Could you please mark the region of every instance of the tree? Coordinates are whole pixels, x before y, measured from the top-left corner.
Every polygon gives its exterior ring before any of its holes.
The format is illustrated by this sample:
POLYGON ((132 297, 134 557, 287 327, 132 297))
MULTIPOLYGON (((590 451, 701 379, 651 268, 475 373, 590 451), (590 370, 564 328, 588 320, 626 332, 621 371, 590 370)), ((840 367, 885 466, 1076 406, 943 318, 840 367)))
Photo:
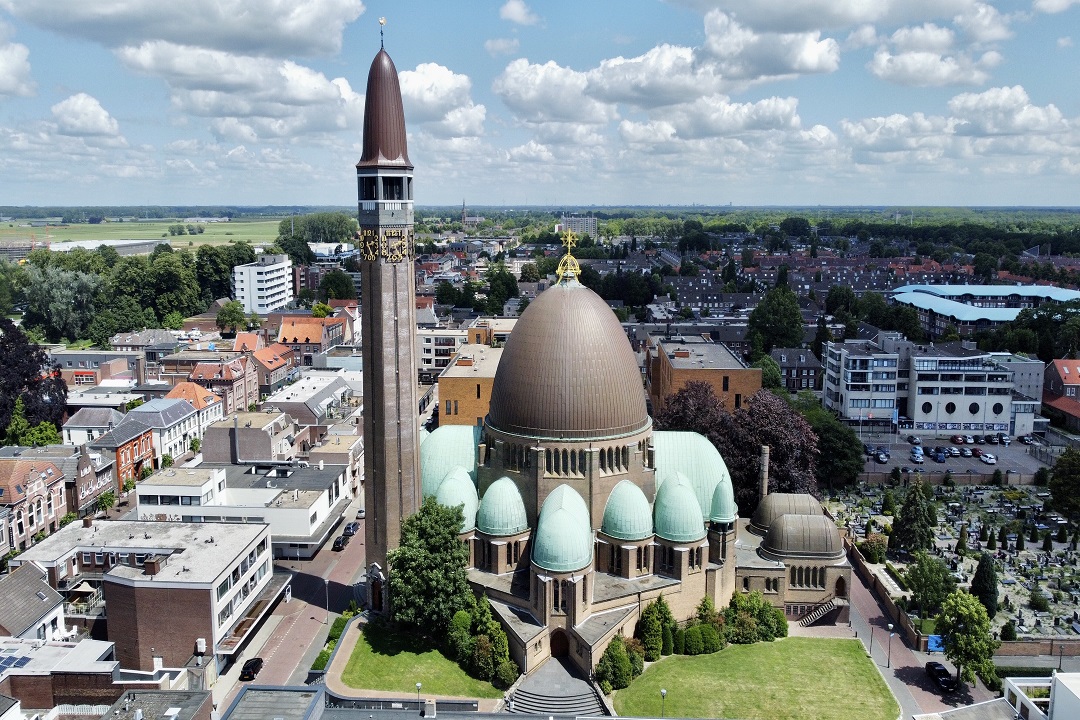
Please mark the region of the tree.
POLYGON ((956 554, 962 557, 965 556, 968 550, 969 534, 966 524, 963 524, 959 530, 957 542, 955 548, 956 554))
POLYGON ((807 421, 818 439, 818 453, 815 468, 817 487, 841 487, 854 484, 865 466, 862 443, 852 428, 823 407, 814 394, 808 391, 801 391, 795 401, 795 406, 807 421))
POLYGON ((57 445, 62 443, 62 438, 56 426, 50 422, 43 421, 31 426, 26 417, 23 399, 19 396, 15 402, 9 423, 4 433, 3 444, 36 447, 42 447, 48 445, 57 445))
POLYGON ((932 617, 938 610, 947 596, 954 591, 956 583, 945 563, 923 551, 915 553, 915 562, 908 565, 906 576, 906 582, 911 589, 913 600, 919 608, 921 618, 932 617))
POLYGON ((230 296, 233 265, 231 254, 227 248, 211 245, 201 245, 196 252, 196 277, 201 290, 201 296, 204 304, 209 305, 213 300, 230 296))
POLYGON ((985 608, 978 598, 962 590, 952 592, 945 600, 936 625, 936 631, 943 639, 945 656, 957 666, 957 678, 972 683, 976 672, 986 677, 994 677, 993 655, 1000 643, 992 638, 990 632, 990 619, 985 608))
POLYGON ((1052 497, 1052 507, 1072 521, 1080 520, 1080 450, 1070 446, 1058 457, 1052 469, 1048 487, 1052 497))
POLYGON ((769 355, 763 355, 751 366, 762 370, 762 387, 775 391, 784 389, 780 368, 778 363, 769 355))
POLYGON ((23 320, 24 326, 41 328, 46 338, 54 342, 64 338, 71 340, 84 339, 95 311, 94 300, 102 280, 96 275, 54 267, 41 268, 31 265, 26 269, 24 291, 27 307, 23 320))
POLYGON ((887 516, 895 514, 896 509, 895 498, 891 490, 887 489, 884 493, 882 498, 881 513, 887 516))
POLYGON ((802 316, 794 292, 785 285, 770 289, 751 313, 748 320, 748 336, 760 338, 761 352, 768 353, 775 347, 802 347, 804 334, 802 316))
POLYGON ((324 302, 331 299, 357 299, 355 284, 350 276, 341 270, 332 270, 324 276, 319 285, 318 298, 324 302))
POLYGON ((30 426, 35 426, 44 421, 58 427, 62 424, 66 411, 67 387, 60 375, 59 365, 49 366, 43 349, 29 340, 22 330, 9 319, 0 317, 0 427, 8 428, 18 398, 22 400, 26 419, 30 426))
POLYGON ((154 309, 158 317, 163 317, 174 311, 180 313, 186 317, 202 311, 206 306, 202 303, 201 291, 195 272, 195 261, 187 251, 179 252, 164 252, 152 257, 149 278, 142 278, 139 282, 149 285, 152 301, 146 304, 154 309))
POLYGON ((171 330, 182 330, 184 318, 180 312, 174 311, 167 314, 162 320, 162 327, 171 330))
POLYGON ((238 327, 242 327, 246 321, 246 317, 242 303, 236 300, 230 300, 224 304, 218 312, 216 318, 216 326, 223 331, 230 330, 235 333, 238 327))
POLYGON ((466 575, 469 550, 457 537, 463 521, 462 506, 448 508, 437 503, 433 497, 427 497, 418 512, 402 521, 400 546, 388 554, 391 612, 395 620, 426 635, 439 637, 445 632, 455 612, 468 607, 471 594, 466 575))
POLYGON ((594 677, 605 693, 609 694, 611 690, 628 687, 632 679, 632 668, 625 644, 620 637, 614 636, 601 656, 594 673, 594 677))
POLYGON ((971 583, 971 593, 982 603, 991 619, 995 616, 998 608, 998 580, 996 568, 993 558, 987 553, 982 553, 975 573, 971 583))
POLYGON ((849 286, 845 285, 834 285, 830 287, 826 297, 825 304, 826 312, 831 315, 836 315, 843 312, 849 315, 856 314, 857 299, 853 289, 849 286))
POLYGON ((651 662, 658 660, 662 651, 663 629, 654 603, 649 603, 643 612, 639 623, 638 634, 644 647, 645 660, 651 662))
POLYGON ((325 318, 333 313, 333 309, 331 306, 321 302, 317 302, 311 307, 312 316, 315 318, 325 318))
POLYGON ((539 282, 541 278, 535 263, 530 262, 528 263, 524 263, 521 267, 519 278, 521 282, 525 282, 532 283, 539 282))
POLYGON ((931 505, 929 486, 925 485, 917 479, 909 488, 905 501, 893 524, 893 538, 897 546, 909 552, 913 552, 929 550, 933 543, 933 528, 936 523, 936 515, 931 505))
POLYGON ((824 348, 826 343, 831 342, 834 338, 827 324, 824 315, 818 317, 816 333, 811 345, 811 350, 820 361, 823 357, 824 348))
POLYGON ((107 512, 113 508, 117 503, 115 492, 112 490, 107 490, 99 495, 97 499, 97 508, 99 512, 107 512))

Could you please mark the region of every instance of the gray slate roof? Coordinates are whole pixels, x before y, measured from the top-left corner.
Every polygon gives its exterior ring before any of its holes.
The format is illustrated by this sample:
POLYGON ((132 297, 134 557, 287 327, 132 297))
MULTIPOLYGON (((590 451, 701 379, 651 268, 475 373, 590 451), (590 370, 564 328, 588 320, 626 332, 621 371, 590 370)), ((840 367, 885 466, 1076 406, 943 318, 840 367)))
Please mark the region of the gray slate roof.
POLYGON ((124 419, 124 423, 132 421, 140 421, 155 429, 161 430, 173 426, 196 412, 193 406, 185 400, 181 399, 157 398, 131 410, 124 419))
POLYGON ((123 420, 124 415, 115 409, 109 408, 96 408, 82 408, 68 418, 64 424, 64 428, 107 428, 111 425, 115 427, 123 420))
POLYGON ((152 428, 147 424, 138 419, 130 418, 130 413, 122 423, 109 432, 102 435, 89 444, 91 448, 116 448, 138 437, 152 428))
POLYGON ((2 634, 18 637, 34 626, 39 620, 63 602, 62 596, 50 587, 46 580, 47 574, 33 563, 27 563, 18 567, 8 575, 0 579, 0 630, 2 634))

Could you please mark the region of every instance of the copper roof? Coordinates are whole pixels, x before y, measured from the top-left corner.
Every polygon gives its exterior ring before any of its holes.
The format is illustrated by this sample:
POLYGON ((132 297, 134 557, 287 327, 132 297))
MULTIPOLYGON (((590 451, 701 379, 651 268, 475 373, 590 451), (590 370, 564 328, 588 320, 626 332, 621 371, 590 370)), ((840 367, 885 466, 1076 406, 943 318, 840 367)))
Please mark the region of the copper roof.
POLYGON ((562 438, 600 438, 627 435, 649 427, 641 375, 631 346, 618 320, 601 297, 577 281, 560 283, 540 294, 521 316, 507 341, 493 384, 488 423, 501 431, 533 437, 562 438))
POLYGON ((379 50, 370 67, 366 91, 362 156, 356 167, 399 167, 414 168, 408 157, 404 115, 397 71, 392 60, 384 50, 379 50))

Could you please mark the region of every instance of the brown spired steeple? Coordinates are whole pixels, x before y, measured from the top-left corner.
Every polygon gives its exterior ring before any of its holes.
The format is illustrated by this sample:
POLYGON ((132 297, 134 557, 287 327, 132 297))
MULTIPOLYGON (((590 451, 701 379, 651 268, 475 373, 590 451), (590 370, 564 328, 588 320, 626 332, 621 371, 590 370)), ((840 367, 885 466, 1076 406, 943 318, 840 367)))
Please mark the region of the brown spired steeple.
POLYGON ((418 444, 417 373, 415 353, 415 297, 413 217, 413 167, 408 157, 404 116, 397 70, 386 51, 381 49, 371 64, 367 86, 362 157, 356 166, 358 182, 358 217, 360 228, 362 338, 364 402, 365 534, 371 607, 382 610, 387 567, 386 554, 399 545, 401 520, 417 511, 422 501, 418 444))

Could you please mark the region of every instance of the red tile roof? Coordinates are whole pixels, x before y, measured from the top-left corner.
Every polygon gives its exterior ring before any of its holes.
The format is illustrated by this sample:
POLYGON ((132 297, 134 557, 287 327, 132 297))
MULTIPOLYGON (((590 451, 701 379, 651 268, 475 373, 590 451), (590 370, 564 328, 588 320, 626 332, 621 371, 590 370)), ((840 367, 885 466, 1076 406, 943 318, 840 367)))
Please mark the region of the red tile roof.
POLYGON ((242 332, 236 334, 232 350, 238 352, 251 352, 264 346, 260 333, 246 332, 242 332))
POLYGON ((221 380, 234 381, 243 377, 246 371, 247 357, 242 357, 223 362, 198 362, 189 375, 189 380, 221 380))
POLYGON ((169 399, 183 399, 190 403, 196 410, 200 411, 217 403, 222 402, 222 398, 217 395, 213 392, 195 383, 186 381, 179 383, 168 392, 165 397, 169 399))
POLYGON ((0 490, 2 494, 4 504, 13 504, 17 503, 26 497, 29 484, 41 478, 48 485, 63 478, 63 474, 55 464, 39 458, 28 460, 13 458, 0 458, 0 490))
POLYGON ((253 357, 265 368, 272 371, 284 366, 287 364, 286 353, 292 353, 291 348, 279 343, 276 343, 268 347, 258 350, 253 353, 253 357))

